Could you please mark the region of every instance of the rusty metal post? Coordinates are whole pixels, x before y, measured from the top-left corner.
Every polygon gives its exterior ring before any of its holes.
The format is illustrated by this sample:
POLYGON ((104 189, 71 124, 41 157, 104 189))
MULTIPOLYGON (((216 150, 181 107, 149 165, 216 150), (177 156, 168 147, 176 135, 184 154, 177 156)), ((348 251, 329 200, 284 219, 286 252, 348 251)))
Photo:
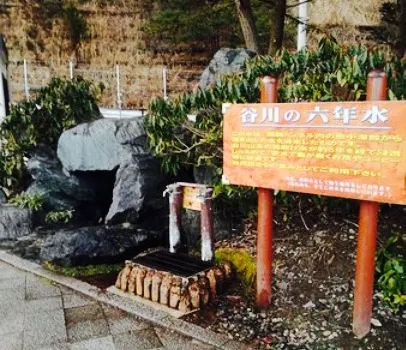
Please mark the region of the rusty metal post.
MULTIPOLYGON (((358 338, 362 338, 369 333, 372 315, 373 289, 377 232, 379 205, 377 202, 365 201, 360 201, 359 228, 359 232, 357 250, 355 280, 354 304, 353 317, 353 332, 358 338)), ((378 100, 386 100, 387 78, 386 73, 379 71, 374 71, 368 74, 367 89, 367 100, 371 101, 378 100)))
POLYGON ((201 193, 202 197, 201 214, 201 238, 202 242, 201 247, 201 257, 203 261, 212 261, 214 258, 214 228, 213 209, 212 202, 213 188, 204 188, 201 193))
POLYGON ((175 183, 176 184, 169 185, 166 192, 169 192, 169 204, 170 208, 169 219, 169 250, 171 253, 175 253, 181 242, 181 236, 180 232, 181 222, 182 197, 182 186, 175 183))
MULTIPOLYGON (((271 295, 272 261, 272 246, 273 224, 273 211, 274 193, 272 189, 258 188, 258 217, 257 250, 257 280, 256 303, 257 307, 262 308, 266 308, 270 305, 271 295)), ((266 76, 262 79, 261 86, 261 103, 273 103, 277 102, 277 89, 278 79, 273 77, 266 76)))

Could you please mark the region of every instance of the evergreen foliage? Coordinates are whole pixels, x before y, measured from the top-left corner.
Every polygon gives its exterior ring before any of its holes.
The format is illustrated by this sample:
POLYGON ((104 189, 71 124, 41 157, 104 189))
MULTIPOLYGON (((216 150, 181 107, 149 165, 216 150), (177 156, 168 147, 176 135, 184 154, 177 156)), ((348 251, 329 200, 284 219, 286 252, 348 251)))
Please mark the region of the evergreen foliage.
POLYGON ((383 299, 394 311, 398 311, 401 309, 406 307, 406 234, 397 232, 394 232, 385 243, 384 247, 378 252, 376 260, 376 270, 379 276, 378 283, 383 295, 383 299))
POLYGON ((181 168, 202 165, 214 168, 216 176, 213 184, 217 198, 228 201, 238 199, 246 200, 249 189, 221 185, 223 146, 222 132, 223 124, 221 109, 222 103, 259 103, 259 95, 260 77, 267 75, 280 75, 278 102, 325 101, 361 101, 366 99, 366 84, 368 72, 374 69, 383 69, 388 75, 388 99, 404 99, 406 95, 406 62, 379 50, 370 50, 363 46, 341 47, 334 38, 322 38, 316 51, 303 50, 293 53, 283 50, 275 56, 259 56, 246 64, 241 73, 224 76, 216 85, 209 88, 199 88, 193 92, 185 94, 174 100, 166 101, 160 98, 153 100, 150 106, 150 112, 146 120, 146 129, 148 134, 150 147, 154 154, 161 158, 165 172, 177 173, 181 168), (188 120, 188 114, 196 114, 196 123, 188 120))
POLYGON ((103 91, 103 86, 96 86, 87 80, 79 77, 70 80, 66 80, 54 77, 47 86, 39 90, 35 99, 19 103, 13 107, 10 114, 0 125, 0 168, 0 186, 7 187, 13 187, 20 183, 24 176, 24 158, 35 148, 40 145, 45 145, 56 149, 58 140, 63 131, 81 123, 93 121, 101 117, 97 104, 99 94, 103 91))

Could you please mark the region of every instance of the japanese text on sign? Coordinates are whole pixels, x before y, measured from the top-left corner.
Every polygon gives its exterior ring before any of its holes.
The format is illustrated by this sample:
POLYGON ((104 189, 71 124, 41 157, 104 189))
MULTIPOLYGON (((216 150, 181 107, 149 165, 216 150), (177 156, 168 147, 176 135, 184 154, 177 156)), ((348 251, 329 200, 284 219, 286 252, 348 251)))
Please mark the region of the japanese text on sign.
POLYGON ((297 109, 286 109, 282 112, 280 106, 268 107, 246 107, 241 110, 241 120, 244 127, 250 127, 254 126, 259 127, 269 126, 274 127, 278 127, 283 119, 286 123, 282 125, 285 128, 293 127, 314 128, 322 129, 323 128, 328 128, 331 120, 341 121, 342 125, 334 125, 333 128, 344 128, 349 129, 353 127, 359 129, 359 128, 372 129, 391 129, 384 124, 389 121, 388 114, 388 110, 375 105, 368 106, 368 108, 361 110, 353 106, 349 106, 337 105, 332 108, 323 107, 320 105, 315 105, 314 109, 303 112, 297 109), (351 125, 352 121, 361 121, 362 125, 351 125), (383 125, 376 125, 381 122, 383 125))

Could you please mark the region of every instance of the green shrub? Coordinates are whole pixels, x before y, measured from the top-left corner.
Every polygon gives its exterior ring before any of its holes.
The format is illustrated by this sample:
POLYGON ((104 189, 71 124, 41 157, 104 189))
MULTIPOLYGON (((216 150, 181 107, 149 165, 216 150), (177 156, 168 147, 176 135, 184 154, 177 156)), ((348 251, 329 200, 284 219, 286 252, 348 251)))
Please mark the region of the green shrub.
POLYGON ((0 125, 0 147, 2 151, 0 157, 0 185, 9 188, 15 186, 22 180, 24 173, 24 157, 31 151, 40 144, 49 146, 55 149, 59 138, 63 131, 82 123, 92 121, 101 117, 97 104, 99 94, 103 91, 103 87, 94 85, 89 81, 79 77, 72 80, 65 80, 58 78, 53 78, 47 87, 40 89, 33 100, 20 103, 13 107, 11 113, 0 125))
POLYGON ((50 223, 58 223, 60 222, 67 223, 71 221, 73 217, 74 210, 66 210, 62 211, 51 211, 46 214, 45 218, 45 222, 50 223))
POLYGON ((31 196, 24 193, 20 193, 10 199, 9 203, 10 203, 19 207, 22 208, 30 209, 34 211, 40 211, 43 207, 43 196, 39 195, 36 194, 31 196))
POLYGON ((166 101, 160 98, 153 100, 150 105, 150 111, 146 121, 146 129, 149 139, 149 145, 154 154, 161 158, 165 171, 175 173, 181 168, 202 165, 212 167, 216 176, 213 183, 217 199, 225 201, 231 200, 235 205, 241 198, 245 201, 247 197, 252 198, 252 190, 244 188, 225 186, 221 185, 223 147, 223 120, 221 110, 222 103, 259 103, 260 77, 266 75, 279 75, 281 82, 278 92, 278 102, 365 100, 367 75, 372 69, 384 69, 388 75, 388 99, 401 99, 406 97, 406 62, 377 50, 369 50, 363 46, 345 48, 339 45, 334 39, 324 38, 319 43, 318 51, 303 50, 294 54, 284 50, 275 56, 259 56, 246 63, 241 73, 226 75, 215 85, 209 88, 198 88, 195 92, 185 94, 174 100, 166 101), (188 121, 188 114, 196 114, 196 123, 188 121))
POLYGON ((383 299, 394 311, 398 311, 402 307, 406 307, 406 234, 397 233, 393 233, 389 238, 383 248, 378 252, 376 260, 376 269, 379 276, 378 285, 383 295, 383 299))

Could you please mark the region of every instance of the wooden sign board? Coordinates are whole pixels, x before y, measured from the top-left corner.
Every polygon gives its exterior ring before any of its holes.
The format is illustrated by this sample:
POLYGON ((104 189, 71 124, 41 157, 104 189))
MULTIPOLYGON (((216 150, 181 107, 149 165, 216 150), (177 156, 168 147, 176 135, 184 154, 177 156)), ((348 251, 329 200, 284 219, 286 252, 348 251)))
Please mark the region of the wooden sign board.
POLYGON ((201 187, 198 187, 187 186, 183 187, 183 208, 192 210, 201 211, 202 200, 200 199, 200 195, 201 187))
POLYGON ((371 101, 367 102, 346 102, 275 104, 255 104, 231 105, 224 116, 224 148, 223 183, 275 189, 389 203, 406 204, 406 101, 371 101))

